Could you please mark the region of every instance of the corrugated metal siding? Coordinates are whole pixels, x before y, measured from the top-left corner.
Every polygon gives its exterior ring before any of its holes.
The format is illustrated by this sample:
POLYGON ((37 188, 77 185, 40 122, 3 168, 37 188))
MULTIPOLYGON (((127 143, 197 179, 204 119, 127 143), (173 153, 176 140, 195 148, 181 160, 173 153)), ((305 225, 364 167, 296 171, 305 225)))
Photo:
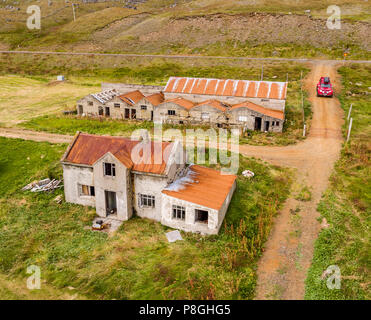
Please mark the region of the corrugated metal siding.
POLYGON ((235 181, 237 177, 234 175, 222 175, 219 171, 197 165, 193 165, 189 168, 196 174, 193 176, 194 182, 192 183, 188 183, 183 190, 176 191, 162 190, 163 193, 169 196, 180 199, 214 209, 219 210, 222 206, 235 181))
POLYGON ((170 77, 164 91, 168 93, 174 93, 193 94, 206 95, 229 96, 257 98, 276 99, 282 100, 286 99, 287 83, 285 82, 257 81, 235 80, 230 79, 226 80, 212 79, 200 78, 170 77))

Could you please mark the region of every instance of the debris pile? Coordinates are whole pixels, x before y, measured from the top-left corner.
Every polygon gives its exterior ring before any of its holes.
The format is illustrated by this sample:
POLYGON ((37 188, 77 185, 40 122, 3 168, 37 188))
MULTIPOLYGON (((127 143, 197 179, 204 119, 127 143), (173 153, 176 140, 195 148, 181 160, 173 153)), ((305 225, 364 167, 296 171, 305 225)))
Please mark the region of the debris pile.
POLYGON ((28 190, 32 192, 52 192, 56 189, 62 187, 62 185, 60 185, 61 181, 62 180, 51 179, 47 178, 39 181, 34 181, 22 188, 22 191, 26 191, 28 190))
POLYGON ((245 177, 251 178, 254 177, 255 174, 253 174, 255 173, 249 170, 246 170, 242 172, 242 175, 245 177))

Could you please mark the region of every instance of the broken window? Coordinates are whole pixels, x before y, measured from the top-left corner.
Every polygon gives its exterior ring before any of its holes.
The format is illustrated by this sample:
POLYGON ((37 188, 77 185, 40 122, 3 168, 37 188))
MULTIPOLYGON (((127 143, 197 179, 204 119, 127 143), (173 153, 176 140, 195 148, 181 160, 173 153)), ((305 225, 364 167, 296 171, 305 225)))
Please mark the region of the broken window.
POLYGON ((150 207, 154 208, 155 206, 155 196, 143 194, 139 194, 139 206, 142 207, 150 207))
POLYGON ((107 176, 114 176, 116 175, 115 168, 115 164, 109 163, 104 163, 104 175, 107 176))
POLYGON ((80 196, 95 196, 95 190, 94 186, 83 185, 79 185, 79 190, 80 196))
POLYGON ((175 110, 168 110, 168 115, 173 116, 175 116, 176 115, 175 110))
POLYGON ((275 126, 275 121, 272 121, 272 126, 275 126))
POLYGON ((202 112, 201 115, 201 119, 205 120, 209 120, 210 118, 210 117, 209 113, 202 112))
POLYGON ((145 105, 141 105, 141 110, 147 110, 147 106, 145 105))
POLYGON ((197 222, 208 223, 208 211, 196 209, 195 212, 195 221, 197 222))
POLYGON ((172 215, 173 219, 185 220, 185 207, 180 206, 176 205, 173 205, 172 208, 172 215))
POLYGON ((114 107, 116 108, 120 108, 120 103, 114 103, 114 107))
POLYGON ((93 106, 93 101, 88 101, 88 105, 91 106, 93 106))
POLYGON ((279 121, 276 121, 276 126, 279 126, 279 121))

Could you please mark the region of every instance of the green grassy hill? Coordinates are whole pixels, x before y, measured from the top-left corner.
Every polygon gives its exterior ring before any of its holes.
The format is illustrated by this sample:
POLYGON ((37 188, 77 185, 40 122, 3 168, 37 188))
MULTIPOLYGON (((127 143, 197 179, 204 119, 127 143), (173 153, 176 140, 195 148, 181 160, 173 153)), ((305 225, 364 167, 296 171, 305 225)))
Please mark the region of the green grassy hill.
POLYGON ((145 53, 250 56, 283 57, 322 57, 341 58, 344 50, 350 48, 350 57, 354 59, 365 59, 370 57, 370 43, 367 39, 370 32, 371 11, 366 1, 310 1, 262 1, 228 1, 212 0, 196 1, 152 0, 139 4, 134 8, 124 8, 125 1, 121 2, 116 1, 87 4, 80 2, 76 10, 76 22, 73 18, 71 3, 63 1, 53 1, 49 7, 47 0, 40 0, 41 16, 41 30, 28 30, 26 26, 28 1, 22 1, 11 10, 8 6, 14 1, 6 1, 0 5, 0 50, 51 50, 60 51, 145 53), (327 7, 336 4, 341 8, 342 24, 340 30, 330 30, 326 27, 327 7))

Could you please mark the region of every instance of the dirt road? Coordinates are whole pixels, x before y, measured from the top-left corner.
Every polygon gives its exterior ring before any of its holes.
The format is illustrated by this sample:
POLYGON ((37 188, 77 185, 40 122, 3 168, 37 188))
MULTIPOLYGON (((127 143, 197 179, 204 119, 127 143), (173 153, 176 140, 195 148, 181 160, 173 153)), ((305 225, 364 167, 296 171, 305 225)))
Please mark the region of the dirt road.
POLYGON ((0 136, 6 137, 9 138, 20 138, 26 140, 31 140, 39 142, 62 143, 70 143, 74 137, 72 136, 58 134, 54 134, 43 132, 34 131, 14 128, 0 128, 0 136))
POLYGON ((335 83, 336 88, 340 89, 339 80, 335 64, 318 63, 313 66, 312 71, 305 80, 306 88, 310 94, 309 98, 312 104, 313 114, 312 125, 308 138, 303 142, 296 145, 285 147, 263 147, 241 146, 240 152, 248 156, 255 156, 274 164, 295 168, 297 172, 294 185, 299 189, 305 186, 309 187, 312 193, 311 200, 306 202, 295 200, 297 190, 292 192, 291 196, 286 202, 280 214, 275 220, 273 229, 267 242, 265 251, 258 264, 258 282, 256 299, 304 299, 304 283, 307 271, 311 263, 314 243, 320 229, 320 224, 317 220, 319 214, 316 209, 322 194, 326 189, 335 162, 340 154, 342 139, 341 129, 343 114, 339 101, 335 98, 317 98, 315 92, 315 85, 321 76, 329 76, 335 83), (291 212, 299 208, 300 212, 295 215, 291 212))
MULTIPOLYGON (((15 51, 4 50, 0 50, 0 54, 15 54, 38 55, 51 55, 74 56, 111 56, 129 58, 154 58, 177 59, 204 59, 208 60, 212 59, 231 60, 248 60, 271 61, 282 61, 305 62, 312 62, 335 63, 340 61, 338 60, 322 60, 306 58, 282 58, 278 57, 274 58, 256 57, 249 57, 227 56, 213 56, 191 55, 174 55, 152 54, 135 54, 113 53, 85 52, 70 52, 36 51, 23 51, 19 50, 15 51)), ((345 63, 371 63, 371 61, 365 60, 346 60, 345 63)))
MULTIPOLYGON (((240 146, 240 152, 245 155, 260 158, 276 165, 296 168, 296 177, 294 185, 299 189, 305 186, 309 187, 312 193, 311 200, 306 202, 295 200, 296 193, 294 189, 284 206, 280 214, 275 220, 273 229, 267 242, 265 251, 258 264, 258 282, 256 299, 304 299, 304 282, 313 254, 313 246, 321 225, 316 219, 320 216, 316 209, 322 194, 327 188, 329 178, 335 162, 339 156, 342 140, 341 129, 343 114, 339 101, 335 98, 318 98, 315 94, 315 85, 321 76, 330 76, 335 83, 335 88, 340 88, 335 62, 322 61, 314 64, 311 72, 305 80, 306 88, 310 94, 313 112, 312 124, 308 138, 299 144, 285 147, 247 146, 240 146), (292 210, 300 209, 299 214, 293 215, 292 210)), ((0 136, 56 143, 67 143, 72 140, 72 136, 68 136, 10 128, 0 128, 0 136)))

